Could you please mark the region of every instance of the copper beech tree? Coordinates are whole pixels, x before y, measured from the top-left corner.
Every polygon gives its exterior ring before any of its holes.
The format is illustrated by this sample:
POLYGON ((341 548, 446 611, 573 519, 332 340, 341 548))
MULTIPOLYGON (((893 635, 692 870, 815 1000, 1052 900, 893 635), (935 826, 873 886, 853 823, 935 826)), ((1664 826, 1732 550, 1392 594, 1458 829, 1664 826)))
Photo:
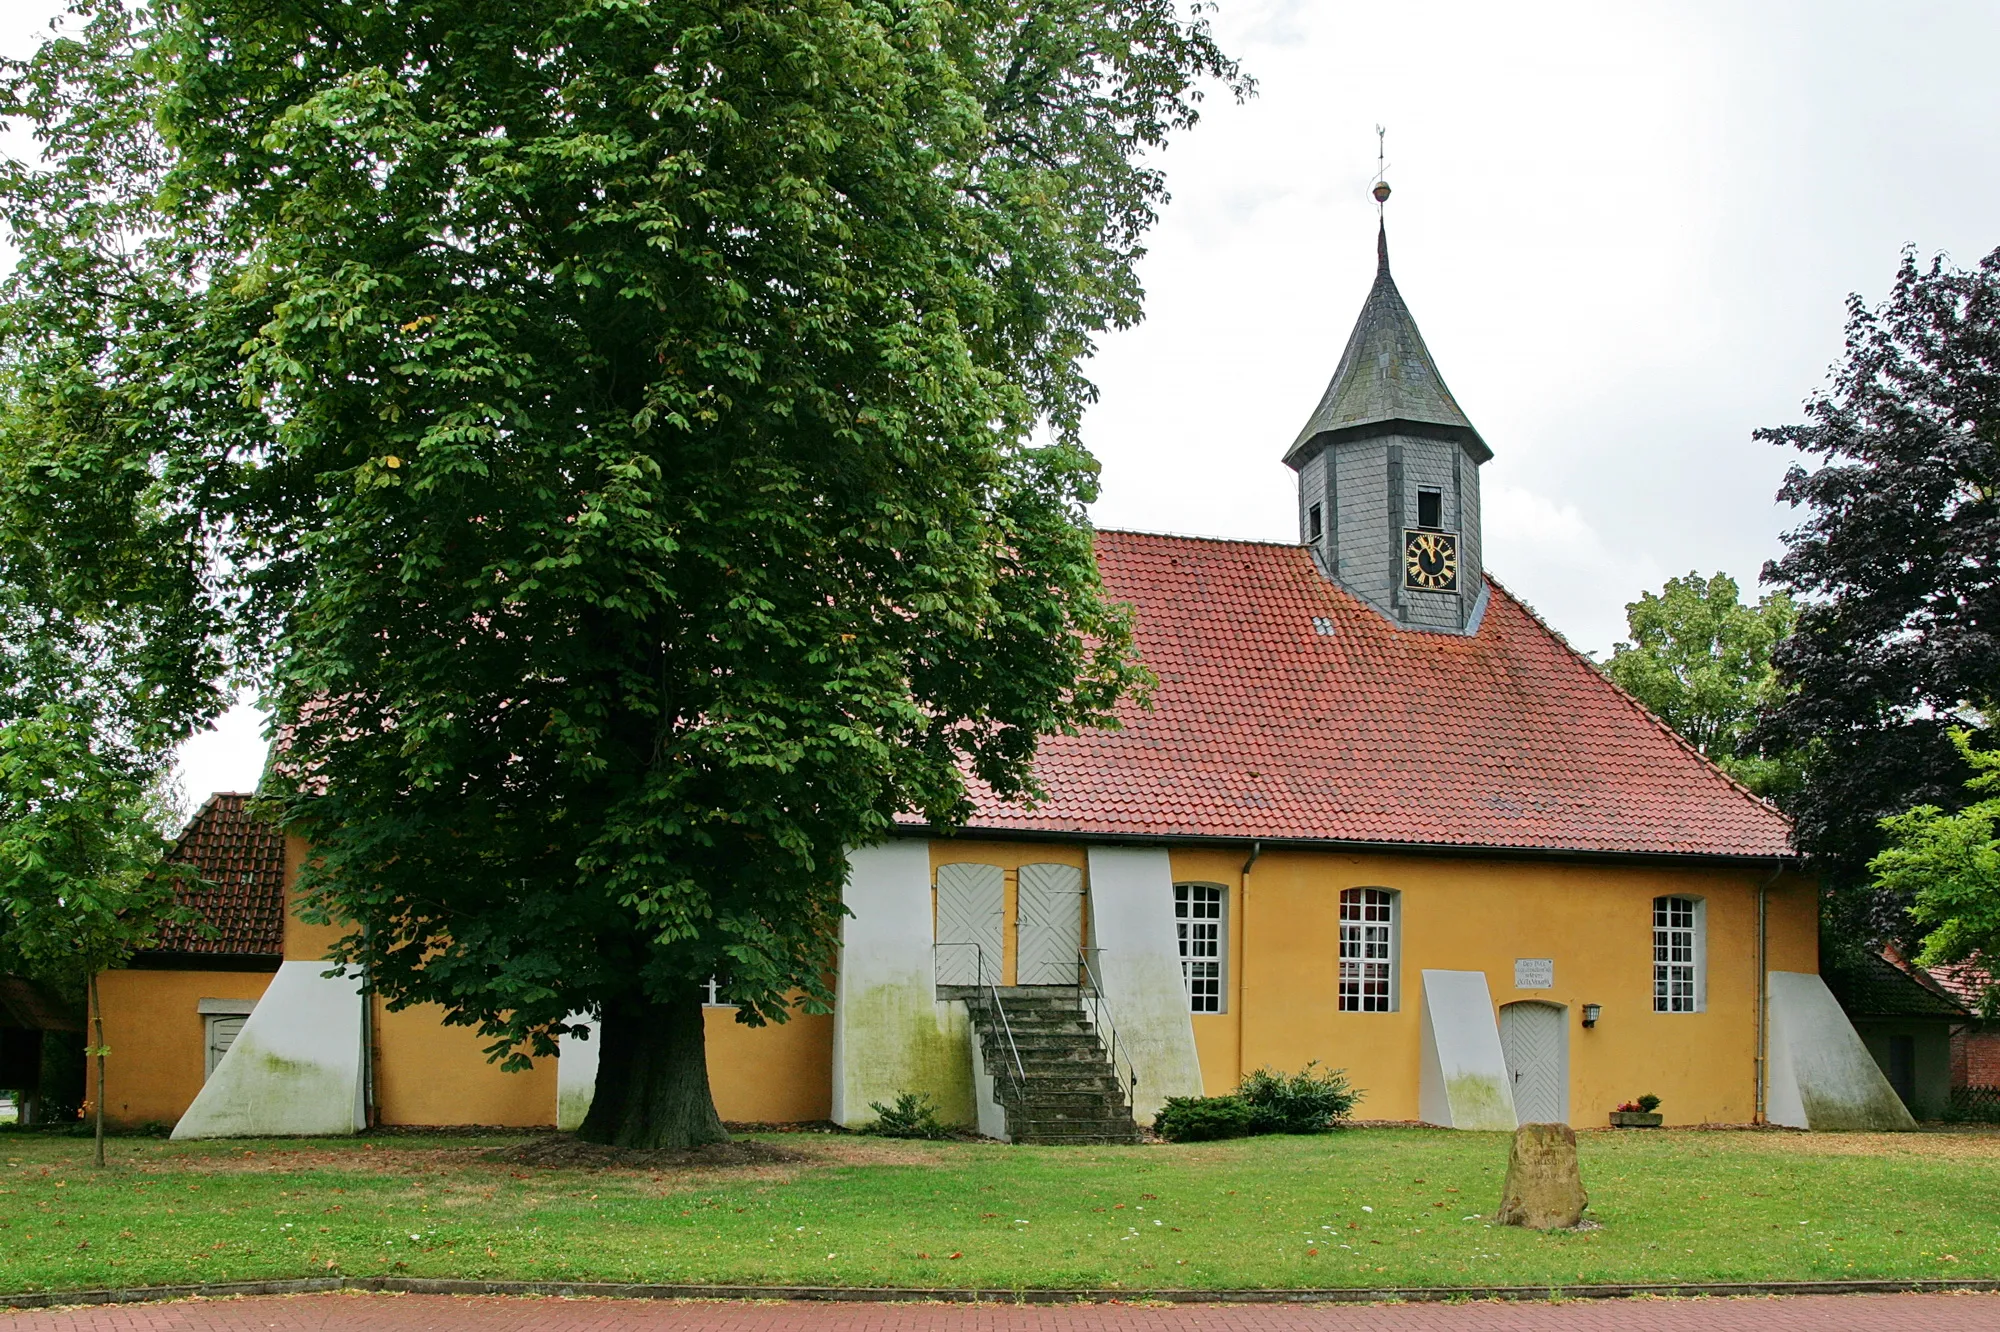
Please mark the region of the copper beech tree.
POLYGON ((601 1018, 600 1077, 585 1136, 635 1146, 691 1145, 724 1136, 706 1084, 700 993, 710 976, 751 1024, 826 1005, 847 848, 880 837, 899 813, 947 825, 964 815, 968 782, 1026 793, 1039 736, 1103 724, 1140 681, 1124 613, 1103 600, 1084 514, 1096 467, 1075 439, 1094 337, 1140 316, 1134 264, 1163 187, 1147 156, 1195 119, 1203 86, 1249 91, 1201 16, 1169 0, 811 0, 779 6, 688 0, 309 4, 80 0, 64 33, 10 70, 7 116, 39 135, 46 160, 8 175, 4 202, 24 257, 5 304, 15 392, 38 407, 37 466, 65 481, 30 516, 57 539, 79 515, 129 512, 190 581, 183 626, 260 681, 288 744, 269 802, 316 850, 303 881, 312 910, 353 926, 337 953, 397 1005, 435 1001, 513 1066, 547 1054, 580 1013, 601 1018))
POLYGON ((1802 522, 1763 577, 1799 600, 1796 627, 1774 653, 1779 700, 1765 712, 1753 741, 1765 750, 1803 754, 1803 781, 1782 800, 1797 822, 1797 840, 1828 884, 1826 943, 1854 949, 1888 937, 1914 945, 1937 921, 1910 919, 1911 877, 1871 879, 1869 863, 1889 842, 1881 821, 1922 806, 1950 812, 1972 803, 1970 753, 1954 743, 1955 730, 1988 749, 2000 689, 2000 399, 2000 249, 1965 270, 1906 250, 1888 298, 1876 308, 1850 297, 1845 352, 1826 388, 1808 401, 1805 423, 1758 432, 1760 437, 1806 455, 1789 473, 1778 497, 1800 509, 1802 522))

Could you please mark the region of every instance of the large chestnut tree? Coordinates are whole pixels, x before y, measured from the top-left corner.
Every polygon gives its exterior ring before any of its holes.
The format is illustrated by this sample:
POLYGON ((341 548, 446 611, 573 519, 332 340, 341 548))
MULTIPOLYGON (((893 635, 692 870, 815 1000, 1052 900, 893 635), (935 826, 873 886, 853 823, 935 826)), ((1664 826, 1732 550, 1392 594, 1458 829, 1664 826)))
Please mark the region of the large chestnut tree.
POLYGON ((1100 332, 1138 319, 1140 241, 1164 193, 1150 154, 1195 119, 1203 85, 1247 91, 1200 16, 1168 0, 794 0, 547 0, 78 2, 65 33, 10 70, 5 113, 40 136, 44 161, 11 168, 3 201, 24 259, 5 292, 5 355, 35 469, 60 480, 16 518, 60 542, 79 517, 123 513, 189 586, 185 628, 261 683, 284 744, 266 795, 316 850, 304 878, 311 910, 354 926, 338 953, 396 1005, 435 1001, 513 1065, 548 1053, 578 1013, 601 1018, 601 1074, 585 1136, 635 1146, 689 1145, 723 1136, 706 1084, 700 998, 710 976, 753 1024, 827 1003, 847 847, 881 837, 900 814, 948 825, 966 812, 968 783, 1027 794, 1039 736, 1103 724, 1140 679, 1123 613, 1103 600, 1084 516, 1096 469, 1074 434, 1091 389, 1078 368, 1100 332))

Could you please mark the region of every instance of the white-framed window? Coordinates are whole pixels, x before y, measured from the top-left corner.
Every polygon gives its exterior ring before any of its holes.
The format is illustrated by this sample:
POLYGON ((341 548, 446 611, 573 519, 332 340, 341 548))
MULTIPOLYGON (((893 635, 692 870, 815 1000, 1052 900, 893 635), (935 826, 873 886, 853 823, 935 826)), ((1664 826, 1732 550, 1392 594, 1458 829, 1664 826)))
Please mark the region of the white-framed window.
POLYGON ((1174 886, 1175 916, 1181 962, 1192 1013, 1223 1013, 1223 957, 1224 889, 1214 884, 1178 883, 1174 886))
POLYGON ((736 1007, 722 998, 719 978, 712 976, 703 985, 703 1002, 705 1007, 736 1007))
POLYGON ((1654 1011, 1664 1013, 1695 1013, 1705 1009, 1705 972, 1704 905, 1701 899, 1681 896, 1664 896, 1653 899, 1654 1011))
POLYGON ((1385 888, 1355 888, 1342 891, 1340 902, 1338 993, 1340 1012, 1388 1012, 1396 1010, 1395 963, 1396 959, 1399 893, 1385 888))

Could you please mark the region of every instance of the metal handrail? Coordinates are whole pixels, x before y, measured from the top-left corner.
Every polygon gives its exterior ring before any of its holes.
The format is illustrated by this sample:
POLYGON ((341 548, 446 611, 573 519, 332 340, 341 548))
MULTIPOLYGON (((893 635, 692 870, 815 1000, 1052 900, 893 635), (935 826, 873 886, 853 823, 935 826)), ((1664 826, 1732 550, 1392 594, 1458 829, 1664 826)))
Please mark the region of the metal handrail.
MULTIPOLYGON (((1101 948, 1085 947, 1078 950, 1079 976, 1079 997, 1091 1005, 1092 1021, 1107 1049, 1114 1077, 1119 1077, 1120 1052, 1118 1036, 1102 981, 1089 955, 1103 952, 1101 948)), ((1135 1064, 1127 1057, 1123 1061, 1128 1104, 1135 1102, 1138 1077, 1135 1064)))
POLYGON ((975 941, 952 941, 934 944, 934 980, 936 974, 935 955, 936 949, 948 947, 971 947, 975 949, 976 984, 974 988, 984 987, 990 994, 1014 1068, 1015 1087, 1018 1097, 1025 1092, 1025 1070, 996 983, 987 982, 983 961, 983 947, 975 941))

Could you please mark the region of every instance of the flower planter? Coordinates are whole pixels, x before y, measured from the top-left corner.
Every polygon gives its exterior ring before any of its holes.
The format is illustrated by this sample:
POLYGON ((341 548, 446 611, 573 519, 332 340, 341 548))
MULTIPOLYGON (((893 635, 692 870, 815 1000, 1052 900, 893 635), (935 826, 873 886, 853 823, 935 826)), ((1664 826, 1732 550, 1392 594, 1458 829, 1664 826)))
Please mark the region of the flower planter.
POLYGON ((1624 1128, 1656 1128, 1662 1126, 1663 1118, 1662 1114, 1633 1111, 1611 1111, 1610 1116, 1611 1127, 1624 1128))

